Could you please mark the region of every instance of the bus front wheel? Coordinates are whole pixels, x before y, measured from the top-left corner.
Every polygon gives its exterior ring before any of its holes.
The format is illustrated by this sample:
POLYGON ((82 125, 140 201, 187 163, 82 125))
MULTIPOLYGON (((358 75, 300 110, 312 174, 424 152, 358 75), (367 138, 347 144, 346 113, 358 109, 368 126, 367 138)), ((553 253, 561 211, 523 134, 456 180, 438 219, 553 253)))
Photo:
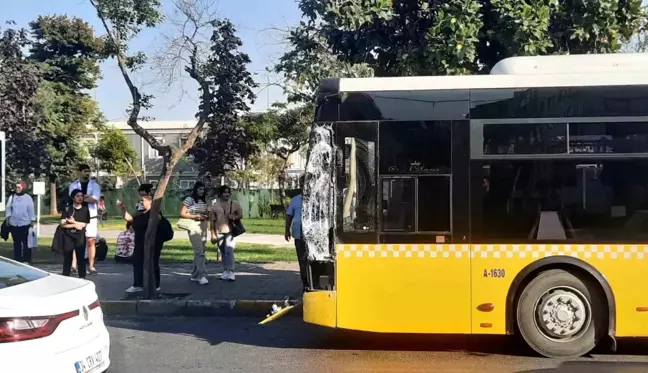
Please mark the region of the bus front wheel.
POLYGON ((565 270, 553 269, 541 273, 531 280, 521 293, 517 303, 516 318, 518 328, 523 338, 532 349, 544 356, 554 358, 571 358, 585 355, 593 349, 605 334, 605 317, 603 297, 598 290, 598 286, 584 276, 577 276, 565 270))

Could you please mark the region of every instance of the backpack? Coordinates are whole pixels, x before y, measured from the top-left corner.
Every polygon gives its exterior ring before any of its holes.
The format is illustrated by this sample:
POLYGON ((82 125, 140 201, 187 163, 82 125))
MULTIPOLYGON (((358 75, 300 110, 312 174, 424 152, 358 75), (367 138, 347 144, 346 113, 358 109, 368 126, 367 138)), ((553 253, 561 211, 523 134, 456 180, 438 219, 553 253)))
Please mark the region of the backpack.
POLYGON ((158 226, 158 230, 157 234, 162 241, 162 242, 166 242, 171 241, 174 237, 174 232, 170 222, 163 216, 162 215, 158 226))
POLYGON ((101 240, 96 243, 96 260, 99 261, 105 261, 108 251, 108 246, 106 241, 105 240, 101 240))

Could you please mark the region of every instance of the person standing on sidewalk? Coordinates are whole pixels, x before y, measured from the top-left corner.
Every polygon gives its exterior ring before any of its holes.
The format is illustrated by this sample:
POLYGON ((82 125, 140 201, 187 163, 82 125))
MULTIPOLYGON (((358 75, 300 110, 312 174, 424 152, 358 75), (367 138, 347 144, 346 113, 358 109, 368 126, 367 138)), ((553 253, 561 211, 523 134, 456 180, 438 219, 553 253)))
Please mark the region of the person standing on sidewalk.
POLYGON ((32 197, 26 193, 27 184, 24 180, 15 185, 15 193, 10 196, 7 205, 6 212, 6 216, 12 237, 14 250, 14 260, 25 263, 31 264, 32 260, 32 254, 31 250, 28 246, 28 238, 29 230, 33 225, 36 219, 35 217, 34 204, 32 197))
POLYGON ((206 190, 205 185, 201 182, 195 182, 191 195, 185 198, 180 213, 180 217, 184 219, 188 219, 192 221, 191 227, 188 231, 189 238, 194 252, 194 260, 192 273, 190 279, 192 281, 204 285, 208 284, 206 264, 206 245, 208 229, 208 207, 206 199, 206 190))
POLYGON ((298 195, 292 198, 286 213, 285 228, 285 237, 286 241, 290 241, 291 237, 295 240, 294 242, 300 271, 300 275, 304 291, 308 288, 307 265, 307 253, 306 244, 302 236, 302 229, 301 225, 302 219, 302 193, 305 177, 301 176, 299 180, 300 192, 298 195))
MULTIPOLYGON (((101 195, 101 189, 99 184, 93 179, 91 179, 91 168, 86 164, 80 164, 78 168, 79 174, 79 179, 71 184, 69 188, 70 193, 75 190, 81 190, 84 195, 84 202, 88 204, 88 208, 90 213, 90 223, 87 224, 86 229, 87 252, 89 268, 89 274, 96 274, 95 264, 96 244, 96 239, 98 232, 98 205, 101 195)), ((84 261, 86 256, 79 258, 75 256, 76 261, 84 261)))
MULTIPOLYGON (((152 194, 153 185, 151 184, 141 184, 138 189, 138 191, 140 198, 143 197, 148 196, 153 197, 152 194)), ((144 210, 143 209, 141 201, 138 201, 137 205, 136 206, 136 212, 140 212, 144 210)))
POLYGON ((243 211, 241 206, 238 202, 231 200, 231 188, 223 184, 218 190, 218 201, 212 205, 211 212, 211 242, 217 244, 221 253, 223 268, 223 272, 220 277, 220 280, 235 281, 235 259, 234 255, 235 243, 235 238, 232 232, 232 221, 243 219, 243 211))
MULTIPOLYGON (((127 209, 122 201, 118 201, 118 206, 121 210, 125 221, 131 223, 134 231, 134 249, 132 257, 134 284, 125 291, 128 293, 134 293, 143 291, 144 277, 145 237, 149 222, 152 203, 152 196, 144 196, 140 198, 142 210, 136 213, 134 217, 128 213, 127 209)), ((159 224, 157 228, 156 239, 154 246, 154 271, 156 286, 156 291, 160 292, 160 269, 159 262, 164 242, 165 232, 163 232, 163 224, 159 224)))
MULTIPOLYGON (((88 206, 84 201, 85 197, 85 193, 79 189, 75 189, 70 194, 72 201, 72 206, 67 207, 61 216, 60 227, 65 230, 64 235, 64 244, 62 248, 63 254, 63 276, 70 276, 73 262, 74 255, 83 257, 86 246, 86 235, 85 230, 90 221, 90 214, 88 206)), ((86 276, 86 269, 85 260, 78 261, 78 272, 79 278, 84 279, 86 276)))

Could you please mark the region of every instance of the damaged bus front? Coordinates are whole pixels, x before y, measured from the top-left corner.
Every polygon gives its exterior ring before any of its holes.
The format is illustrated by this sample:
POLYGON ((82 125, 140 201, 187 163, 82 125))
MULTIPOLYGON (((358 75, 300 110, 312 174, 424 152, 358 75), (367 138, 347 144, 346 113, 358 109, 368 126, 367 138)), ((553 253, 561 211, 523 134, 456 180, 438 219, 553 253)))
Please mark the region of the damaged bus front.
POLYGON ((303 190, 302 215, 302 233, 307 244, 308 258, 307 272, 309 287, 303 298, 304 321, 315 324, 331 327, 336 327, 335 261, 336 223, 336 164, 340 160, 335 142, 335 131, 334 124, 337 120, 338 104, 340 99, 337 87, 327 88, 327 83, 336 84, 338 80, 323 81, 320 88, 315 115, 315 121, 311 129, 305 174, 305 182, 303 190))

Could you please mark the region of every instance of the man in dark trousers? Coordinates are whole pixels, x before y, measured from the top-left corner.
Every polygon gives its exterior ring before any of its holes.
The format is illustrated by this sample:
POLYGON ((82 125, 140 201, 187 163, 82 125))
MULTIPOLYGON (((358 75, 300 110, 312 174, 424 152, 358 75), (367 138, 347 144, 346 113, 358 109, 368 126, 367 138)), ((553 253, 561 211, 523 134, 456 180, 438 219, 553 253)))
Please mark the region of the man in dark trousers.
MULTIPOLYGON (((301 223, 302 219, 302 192, 292 199, 286 213, 285 228, 285 237, 286 241, 290 241, 291 237, 294 238, 297 257, 299 265, 301 279, 304 291, 305 291, 309 288, 307 273, 307 255, 308 255, 306 243, 302 235, 301 223)), ((300 190, 303 190, 305 176, 301 176, 299 180, 300 190)))

